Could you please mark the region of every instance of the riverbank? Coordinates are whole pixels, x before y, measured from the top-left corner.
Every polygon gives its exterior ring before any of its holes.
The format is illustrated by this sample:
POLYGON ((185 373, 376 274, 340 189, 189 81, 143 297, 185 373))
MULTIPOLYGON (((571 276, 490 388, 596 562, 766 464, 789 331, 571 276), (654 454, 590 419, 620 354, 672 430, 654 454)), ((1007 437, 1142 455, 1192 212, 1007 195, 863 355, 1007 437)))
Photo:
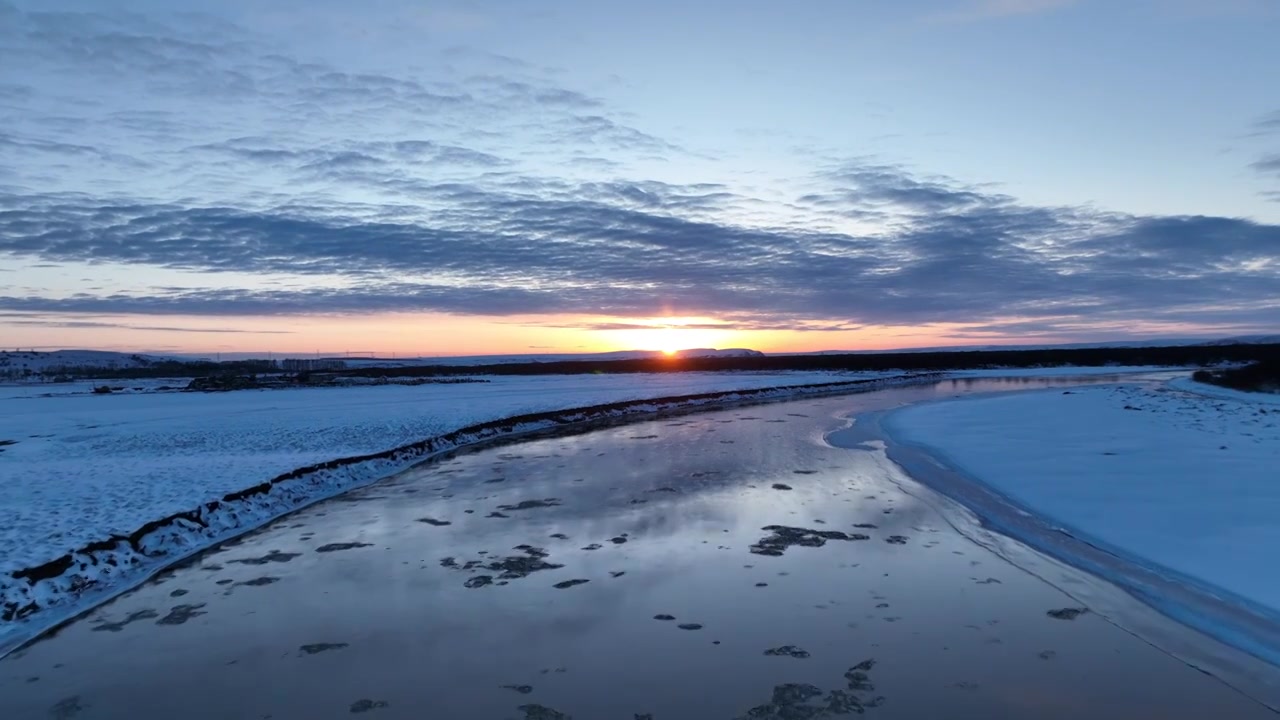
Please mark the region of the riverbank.
MULTIPOLYGON (((993 526, 1036 547, 1111 579, 1167 614, 1274 663, 1280 661, 1280 582, 1272 571, 1274 548, 1280 546, 1280 487, 1275 484, 1275 468, 1280 466, 1280 411, 1275 406, 1232 397, 1207 397, 1180 391, 1180 380, 1172 385, 1116 385, 921 404, 886 415, 880 422, 895 442, 923 453, 977 485, 975 490, 953 482, 940 489, 981 513, 993 526)), ((930 474, 928 468, 917 462, 920 476, 930 474)))

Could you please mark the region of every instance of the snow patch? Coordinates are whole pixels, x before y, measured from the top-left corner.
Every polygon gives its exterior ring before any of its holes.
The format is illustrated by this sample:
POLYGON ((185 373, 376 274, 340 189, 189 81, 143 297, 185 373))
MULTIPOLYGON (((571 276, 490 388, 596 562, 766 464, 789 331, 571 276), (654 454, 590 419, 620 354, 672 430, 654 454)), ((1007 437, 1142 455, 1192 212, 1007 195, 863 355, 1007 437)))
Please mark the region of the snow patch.
MULTIPOLYGON (((1109 385, 945 401, 908 407, 888 415, 883 424, 896 440, 919 447, 1062 530, 1129 563, 1255 616, 1280 619, 1280 576, 1273 572, 1275 549, 1280 546, 1280 409, 1246 399, 1215 399, 1154 385, 1109 385)), ((1230 629, 1207 617, 1191 623, 1232 643, 1230 629)), ((1161 607, 1175 616, 1182 609, 1161 607)))

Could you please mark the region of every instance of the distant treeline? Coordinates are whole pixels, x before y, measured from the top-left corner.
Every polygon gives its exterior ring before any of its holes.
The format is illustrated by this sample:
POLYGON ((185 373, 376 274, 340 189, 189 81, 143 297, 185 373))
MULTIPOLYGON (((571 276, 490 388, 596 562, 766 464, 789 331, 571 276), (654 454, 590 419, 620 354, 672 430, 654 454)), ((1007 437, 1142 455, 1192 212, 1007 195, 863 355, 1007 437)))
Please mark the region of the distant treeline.
POLYGON ((190 361, 167 360, 154 362, 144 367, 120 368, 107 368, 82 366, 51 368, 42 373, 47 377, 54 377, 104 379, 128 379, 167 378, 280 373, 281 369, 278 361, 262 359, 218 362, 204 360, 190 361))
POLYGON ((838 370, 859 371, 900 370, 930 371, 1008 367, 1013 368, 1051 367, 1069 365, 1087 367, 1114 365, 1199 366, 1267 360, 1280 362, 1280 344, 1218 345, 1130 348, 1042 349, 1034 350, 805 355, 781 355, 758 357, 652 358, 625 360, 586 360, 470 366, 433 366, 348 369, 344 375, 374 377, 489 374, 494 375, 635 373, 742 370, 747 371, 781 371, 790 370, 833 371, 838 370))
POLYGON ((1198 381, 1238 390, 1258 392, 1280 392, 1280 360, 1273 358, 1238 368, 1223 370, 1203 370, 1195 372, 1192 378, 1198 381))
MULTIPOLYGON (((806 355, 780 355, 753 357, 648 358, 621 360, 578 360, 461 366, 435 365, 383 368, 330 368, 314 373, 340 377, 386 378, 491 375, 586 374, 605 373, 653 373, 699 371, 776 371, 797 370, 820 371, 930 371, 997 368, 1026 368, 1068 366, 1095 367, 1111 365, 1210 366, 1225 363, 1260 362, 1280 363, 1280 344, 1239 344, 1160 347, 958 351, 806 355)), ((265 360, 217 361, 159 361, 146 367, 114 369, 92 368, 67 368, 65 374, 75 378, 124 379, 179 377, 244 376, 279 373, 284 369, 278 361, 265 360)))

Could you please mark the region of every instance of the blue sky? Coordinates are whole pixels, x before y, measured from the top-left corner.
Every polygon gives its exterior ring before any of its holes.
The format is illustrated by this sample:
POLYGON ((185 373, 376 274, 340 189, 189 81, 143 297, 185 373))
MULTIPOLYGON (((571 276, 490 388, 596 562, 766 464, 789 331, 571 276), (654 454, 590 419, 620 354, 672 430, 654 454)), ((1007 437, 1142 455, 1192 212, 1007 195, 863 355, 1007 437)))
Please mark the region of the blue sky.
POLYGON ((1265 332, 1280 326, 1280 145, 1280 4, 1263 0, 964 0, 925 2, 414 2, 247 2, 86 2, 0 2, 0 332, 10 345, 185 350, 337 347, 332 336, 357 334, 361 349, 434 352, 608 349, 651 340, 653 327, 679 328, 687 340, 789 349, 1265 332))

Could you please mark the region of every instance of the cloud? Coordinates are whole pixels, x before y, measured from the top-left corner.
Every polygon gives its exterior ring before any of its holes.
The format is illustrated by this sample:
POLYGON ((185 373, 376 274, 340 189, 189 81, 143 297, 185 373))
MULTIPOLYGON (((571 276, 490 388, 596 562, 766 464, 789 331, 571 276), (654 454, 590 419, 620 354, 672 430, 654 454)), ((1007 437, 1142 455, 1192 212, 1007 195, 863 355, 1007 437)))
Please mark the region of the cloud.
POLYGON ((649 209, 657 209, 688 214, 699 211, 721 208, 739 198, 727 186, 715 183, 707 183, 684 185, 675 185, 658 181, 616 182, 589 183, 580 187, 579 192, 595 200, 649 209))
POLYGON ((456 45, 445 48, 442 53, 446 58, 468 60, 479 59, 501 67, 507 70, 514 70, 523 71, 532 69, 532 65, 525 61, 511 56, 462 45, 456 45))
MULTIPOLYGON (((1253 130, 1247 137, 1254 138, 1270 138, 1280 134, 1280 109, 1264 116, 1254 123, 1253 130)), ((1272 152, 1263 155, 1250 164, 1250 168, 1259 174, 1272 179, 1280 179, 1280 153, 1272 152)), ((1265 190, 1260 193, 1263 197, 1273 201, 1280 202, 1280 192, 1272 190, 1265 190)))
POLYGON ((35 96, 35 92, 32 87, 8 83, 0 83, 0 99, 15 101, 27 100, 35 96))
MULTIPOLYGON (((0 84, 0 97, 15 108, 11 114, 0 113, 6 128, 0 147, 0 165, 15 165, 27 187, 51 191, 92 187, 131 190, 121 173, 147 168, 146 179, 158 196, 197 186, 203 194, 245 195, 280 186, 279 174, 293 173, 307 184, 293 191, 332 197, 357 184, 360 194, 375 186, 402 193, 413 191, 402 183, 443 169, 455 173, 509 167, 518 158, 608 157, 608 162, 671 157, 684 151, 672 142, 625 123, 602 99, 560 84, 551 73, 515 59, 464 49, 421 49, 425 69, 390 68, 383 72, 356 71, 297 55, 243 28, 202 15, 27 11, 7 5, 0 32, 0 66, 24 67, 24 85, 0 84), (87 176, 81 157, 99 160, 103 168, 87 176), (396 152, 397 143, 422 143, 416 151, 396 152), (60 155, 68 161, 55 164, 37 155, 60 155), (281 164, 265 176, 259 166, 281 164), (193 157, 192 147, 210 157, 193 157)), ((577 164, 579 173, 615 168, 577 164)))
POLYGON ((531 326, 597 331, 651 330, 657 328, 667 328, 689 330, 758 331, 774 331, 781 330, 801 332, 841 332, 862 329, 861 325, 839 322, 816 322, 802 318, 793 318, 781 323, 778 318, 767 320, 740 317, 714 323, 664 323, 657 321, 647 323, 635 322, 595 322, 562 324, 540 323, 531 326))
POLYGON ((159 326, 122 323, 76 320, 30 319, 30 315, 15 313, 0 313, 0 325, 36 326, 58 328, 100 328, 163 332, 228 334, 293 334, 293 331, 281 330, 249 330, 230 328, 216 328, 185 326, 159 326))
POLYGON ((827 208, 841 206, 848 209, 888 208, 925 214, 956 211, 981 205, 992 206, 1009 204, 1013 199, 1003 196, 987 194, 971 188, 960 187, 948 179, 929 180, 913 177, 904 168, 888 165, 863 164, 855 162, 825 173, 825 178, 836 186, 834 191, 805 195, 800 201, 827 208))
POLYGON ((579 92, 562 88, 550 87, 498 75, 483 74, 467 77, 466 84, 470 87, 482 87, 491 92, 494 99, 527 103, 543 107, 553 107, 574 110, 592 110, 604 108, 605 104, 602 100, 579 92))
POLYGON ((77 157, 87 157, 139 168, 147 167, 146 163, 131 157, 102 150, 88 145, 44 140, 38 138, 24 137, 16 134, 0 132, 0 152, 25 153, 36 153, 77 157))
POLYGON ((599 115, 575 115, 570 117, 566 128, 557 132, 558 139, 595 146, 614 146, 629 150, 638 150, 651 153, 684 152, 681 148, 657 137, 617 123, 609 118, 599 115))
POLYGON ((1198 216, 1137 216, 1083 208, 1037 207, 944 178, 922 178, 892 166, 848 164, 814 178, 827 189, 809 194, 796 206, 833 215, 871 205, 889 219, 867 234, 819 229, 807 223, 748 225, 729 220, 740 197, 716 185, 678 185, 652 182, 580 183, 509 177, 507 190, 456 182, 421 188, 423 202, 440 210, 388 219, 334 215, 325 208, 302 205, 263 209, 101 202, 85 196, 0 197, 0 251, 31 261, 116 263, 204 271, 317 276, 318 287, 300 289, 180 288, 62 297, 11 294, 0 299, 0 308, 23 312, 132 313, 163 315, 271 315, 427 311, 491 316, 566 313, 638 318, 674 314, 723 318, 745 329, 992 322, 1012 317, 1175 322, 1280 322, 1280 227, 1234 218, 1198 216), (333 286, 334 276, 352 281, 333 286))
POLYGON ((1275 174, 1280 175, 1280 154, 1274 154, 1266 156, 1251 164, 1251 167, 1258 172, 1266 174, 1275 174))
POLYGON ((492 154, 457 145, 419 139, 409 139, 382 141, 359 141, 341 140, 322 146, 291 147, 285 139, 249 136, 192 146, 188 150, 268 167, 283 171, 320 172, 344 180, 348 172, 363 173, 392 173, 398 170, 425 164, 484 169, 511 165, 510 161, 492 154))
POLYGON ((675 324, 653 323, 605 322, 595 322, 597 323, 551 324, 540 324, 539 327, 551 327, 600 331, 651 330, 655 328, 675 328, 695 330, 727 330, 742 329, 742 326, 726 323, 687 323, 675 324))
POLYGON ((1280 109, 1267 114, 1254 123, 1254 136, 1271 135, 1269 134, 1280 133, 1280 109))

